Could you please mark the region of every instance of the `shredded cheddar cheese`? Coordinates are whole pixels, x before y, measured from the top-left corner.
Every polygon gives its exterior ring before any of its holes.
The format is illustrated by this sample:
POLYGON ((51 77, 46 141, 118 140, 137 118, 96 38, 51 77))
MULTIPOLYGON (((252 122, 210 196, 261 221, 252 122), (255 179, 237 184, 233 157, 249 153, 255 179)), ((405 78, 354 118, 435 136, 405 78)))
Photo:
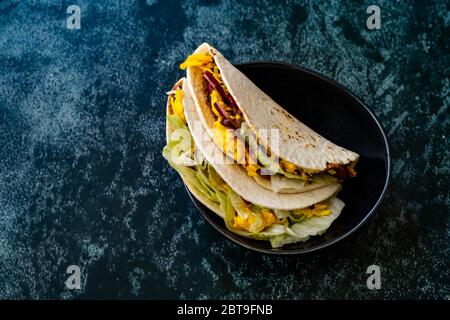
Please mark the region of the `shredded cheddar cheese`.
POLYGON ((297 168, 294 164, 285 160, 281 159, 280 161, 280 165, 287 171, 291 173, 294 173, 297 168))
POLYGON ((328 208, 328 204, 324 203, 316 203, 313 208, 308 207, 308 208, 299 209, 295 210, 296 213, 301 215, 305 217, 306 218, 326 216, 331 214, 333 212, 328 208))
POLYGON ((176 89, 175 94, 176 95, 169 97, 172 108, 173 113, 178 116, 183 120, 185 120, 183 104, 182 102, 183 96, 183 91, 180 89, 176 89))
POLYGON ((249 223, 248 219, 245 219, 239 215, 236 215, 233 220, 233 226, 234 228, 243 230, 248 231, 250 227, 250 223, 249 223))
POLYGON ((267 209, 263 209, 261 213, 262 213, 264 225, 264 229, 265 228, 269 226, 276 223, 277 221, 277 219, 275 215, 267 209))
POLYGON ((245 167, 246 170, 248 175, 251 176, 256 176, 258 175, 257 170, 259 170, 260 167, 258 165, 254 164, 247 164, 245 167))
POLYGON ((220 105, 221 102, 222 104, 222 99, 219 93, 215 90, 213 90, 210 95, 211 103, 211 108, 214 114, 218 117, 219 121, 223 119, 222 118, 215 106, 215 103, 217 103, 220 105))
POLYGON ((184 70, 189 67, 203 67, 213 62, 213 59, 211 55, 202 53, 197 53, 189 56, 188 57, 180 66, 181 69, 184 70))
POLYGON ((244 217, 238 214, 233 218, 233 227, 242 230, 246 231, 250 231, 250 229, 255 222, 256 222, 258 217, 262 223, 258 226, 258 230, 254 230, 254 232, 259 232, 276 223, 278 223, 278 220, 273 212, 272 213, 269 209, 263 208, 260 213, 253 212, 247 207, 246 209, 247 217, 244 217))

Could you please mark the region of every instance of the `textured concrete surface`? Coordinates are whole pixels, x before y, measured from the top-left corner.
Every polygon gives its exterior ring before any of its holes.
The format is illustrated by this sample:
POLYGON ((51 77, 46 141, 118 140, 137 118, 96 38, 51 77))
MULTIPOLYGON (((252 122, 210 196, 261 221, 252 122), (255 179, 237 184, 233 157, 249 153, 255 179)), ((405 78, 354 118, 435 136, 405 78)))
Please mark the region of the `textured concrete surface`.
POLYGON ((450 295, 449 260, 449 200, 450 9, 447 1, 375 1, 381 7, 382 29, 371 31, 366 29, 366 9, 373 1, 332 1, 321 4, 315 1, 261 1, 257 7, 254 1, 208 0, 189 1, 159 0, 137 1, 5 1, 0 1, 0 298, 205 298, 403 298, 448 299, 450 295), (164 144, 164 94, 182 74, 177 66, 192 49, 205 40, 220 48, 233 62, 257 60, 278 60, 309 67, 339 81, 363 99, 380 118, 390 137, 393 161, 393 179, 388 196, 376 216, 352 237, 332 247, 310 255, 286 258, 263 256, 242 249, 224 239, 200 219, 177 176, 162 159, 161 150, 164 144), (366 267, 372 264, 381 265, 383 289, 371 291, 366 288, 366 267), (67 290, 65 269, 71 264, 80 265, 82 273, 81 290, 67 290), (69 30, 65 27, 66 9, 71 3, 81 6, 81 30, 69 30))

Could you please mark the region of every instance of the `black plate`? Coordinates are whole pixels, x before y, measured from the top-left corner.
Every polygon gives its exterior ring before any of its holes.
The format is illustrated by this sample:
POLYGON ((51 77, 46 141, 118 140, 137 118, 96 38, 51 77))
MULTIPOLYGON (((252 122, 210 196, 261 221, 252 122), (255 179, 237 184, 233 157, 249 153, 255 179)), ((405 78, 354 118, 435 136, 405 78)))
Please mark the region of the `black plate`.
POLYGON ((343 239, 359 228, 376 210, 380 204, 387 190, 390 178, 390 156, 387 138, 379 122, 371 111, 356 97, 346 89, 334 81, 313 71, 287 64, 271 62, 256 62, 237 65, 240 70, 273 99, 292 114, 308 126, 334 143, 359 153, 361 157, 356 167, 357 177, 343 184, 343 189, 337 196, 345 202, 345 208, 324 235, 312 237, 305 243, 297 243, 286 245, 281 248, 273 249, 268 241, 259 241, 238 236, 227 230, 222 219, 203 205, 190 194, 192 200, 204 218, 219 232, 232 241, 246 248, 263 253, 274 254, 299 254, 313 251, 326 247, 343 239))

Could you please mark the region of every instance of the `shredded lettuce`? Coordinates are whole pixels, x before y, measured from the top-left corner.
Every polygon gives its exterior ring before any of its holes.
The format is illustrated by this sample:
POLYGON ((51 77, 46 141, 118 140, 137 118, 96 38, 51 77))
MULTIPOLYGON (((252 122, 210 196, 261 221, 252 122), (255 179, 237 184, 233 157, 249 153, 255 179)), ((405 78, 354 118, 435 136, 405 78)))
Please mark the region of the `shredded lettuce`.
POLYGON ((310 236, 321 235, 330 227, 332 223, 340 214, 345 204, 338 198, 334 197, 329 200, 329 206, 332 213, 330 215, 317 217, 305 218, 298 222, 293 223, 290 227, 285 226, 286 234, 280 234, 270 239, 272 247, 276 248, 290 243, 307 241, 310 236))
POLYGON ((186 122, 177 115, 173 114, 169 114, 168 116, 167 114, 167 121, 172 125, 173 129, 174 130, 182 128, 187 128, 186 122))
POLYGON ((270 241, 273 248, 278 248, 283 246, 287 244, 299 242, 303 242, 308 241, 309 237, 304 238, 300 238, 286 234, 280 234, 270 238, 270 241))
POLYGON ((171 130, 168 144, 163 149, 163 156, 172 164, 188 166, 192 166, 200 164, 203 162, 203 157, 198 149, 194 148, 194 141, 190 132, 185 122, 177 115, 168 115, 167 120, 171 126, 171 130))
POLYGON ((228 195, 234 208, 239 216, 249 221, 249 229, 248 231, 252 234, 257 234, 264 229, 264 225, 263 218, 261 214, 253 212, 254 211, 250 210, 242 198, 233 191, 229 189, 228 195))

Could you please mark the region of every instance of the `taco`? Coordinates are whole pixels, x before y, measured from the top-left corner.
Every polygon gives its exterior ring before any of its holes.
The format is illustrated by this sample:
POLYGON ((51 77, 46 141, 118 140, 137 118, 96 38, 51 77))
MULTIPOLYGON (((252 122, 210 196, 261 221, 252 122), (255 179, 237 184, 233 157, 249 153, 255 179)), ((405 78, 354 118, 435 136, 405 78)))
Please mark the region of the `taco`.
POLYGON ((227 228, 238 235, 255 239, 270 241, 273 247, 279 247, 289 243, 305 241, 311 236, 319 235, 326 231, 343 209, 344 203, 335 196, 341 187, 339 183, 332 183, 322 187, 300 193, 279 193, 268 190, 259 185, 247 172, 241 165, 234 163, 224 163, 226 156, 212 140, 201 123, 199 115, 195 106, 186 79, 181 79, 168 94, 166 132, 167 143, 163 150, 163 154, 169 163, 180 175, 183 181, 193 196, 211 210, 223 218, 227 228))
POLYGON ((220 150, 238 162, 249 176, 261 187, 277 193, 294 193, 307 192, 343 181, 356 175, 354 167, 359 157, 357 153, 336 145, 312 130, 281 107, 236 68, 219 52, 208 44, 204 43, 179 66, 187 71, 187 81, 194 100, 197 112, 206 131, 220 150), (274 131, 277 135, 267 134, 274 131), (256 145, 256 149, 250 146, 256 145))

